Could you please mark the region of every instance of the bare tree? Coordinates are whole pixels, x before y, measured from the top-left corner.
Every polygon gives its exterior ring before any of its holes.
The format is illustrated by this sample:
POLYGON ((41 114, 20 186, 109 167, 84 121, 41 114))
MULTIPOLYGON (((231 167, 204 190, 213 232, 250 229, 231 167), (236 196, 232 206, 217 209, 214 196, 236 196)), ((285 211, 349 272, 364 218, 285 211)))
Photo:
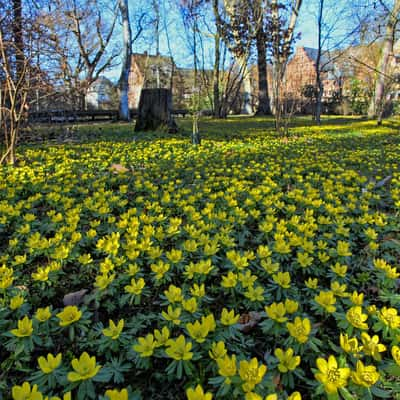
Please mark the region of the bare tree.
POLYGON ((372 98, 368 112, 369 117, 377 117, 378 126, 382 123, 385 99, 384 100, 385 91, 385 87, 387 79, 390 56, 393 51, 393 46, 397 25, 399 21, 400 5, 400 0, 395 1, 392 8, 388 7, 382 0, 378 2, 383 6, 387 13, 387 21, 381 54, 377 70, 378 71, 376 80, 374 96, 372 98))
POLYGON ((129 75, 131 67, 132 49, 132 34, 129 15, 128 0, 118 0, 119 10, 121 15, 122 23, 123 46, 121 75, 119 81, 119 90, 120 94, 119 103, 119 116, 121 120, 128 121, 130 120, 129 102, 128 96, 129 86, 129 75))

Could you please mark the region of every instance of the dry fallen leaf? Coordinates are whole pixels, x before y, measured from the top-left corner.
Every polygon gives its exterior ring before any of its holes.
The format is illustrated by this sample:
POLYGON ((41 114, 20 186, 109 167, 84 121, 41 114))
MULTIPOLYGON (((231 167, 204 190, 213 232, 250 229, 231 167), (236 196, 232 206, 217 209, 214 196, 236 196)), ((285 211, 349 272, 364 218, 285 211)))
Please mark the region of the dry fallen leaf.
POLYGON ((251 311, 252 312, 250 312, 246 314, 242 314, 239 319, 239 324, 238 329, 243 332, 247 333, 253 329, 258 323, 261 318, 261 314, 260 313, 251 311))
POLYGON ((129 171, 129 169, 120 164, 112 164, 110 168, 111 171, 115 173, 124 173, 128 171, 129 171))
POLYGON ((82 289, 82 290, 74 292, 69 293, 64 296, 63 300, 64 306, 75 305, 77 306, 78 305, 83 302, 83 299, 85 295, 88 291, 87 289, 82 289))

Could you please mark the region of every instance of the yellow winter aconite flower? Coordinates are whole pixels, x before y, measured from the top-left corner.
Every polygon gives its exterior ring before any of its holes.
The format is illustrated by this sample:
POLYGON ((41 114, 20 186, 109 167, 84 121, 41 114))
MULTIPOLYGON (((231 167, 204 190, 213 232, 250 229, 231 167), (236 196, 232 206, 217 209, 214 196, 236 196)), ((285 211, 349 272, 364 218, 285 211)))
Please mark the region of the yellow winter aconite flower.
POLYGON ((29 316, 25 316, 22 320, 18 320, 18 325, 17 329, 13 329, 10 331, 14 336, 21 337, 26 337, 31 336, 33 332, 32 322, 33 321, 27 317, 29 316))
POLYGON ((161 331, 157 329, 154 330, 154 335, 156 342, 156 347, 160 347, 165 345, 167 342, 170 336, 170 332, 168 328, 169 327, 164 326, 161 331))
POLYGON ((355 327, 363 330, 367 330, 368 329, 368 325, 365 321, 368 319, 368 315, 362 313, 362 309, 361 306, 353 306, 347 311, 346 316, 347 319, 349 323, 355 327))
POLYGON ((254 358, 249 361, 244 360, 240 361, 239 366, 239 375, 243 382, 242 387, 245 392, 249 392, 253 390, 256 385, 261 382, 268 368, 263 364, 259 365, 257 358, 254 358))
POLYGON ((44 322, 51 318, 51 313, 49 305, 48 307, 44 308, 39 308, 36 310, 35 317, 39 322, 44 322))
POLYGON ((114 340, 118 339, 123 329, 124 325, 124 319, 119 320, 117 324, 117 326, 110 318, 109 323, 109 327, 102 330, 102 332, 105 336, 109 337, 113 340, 114 340))
POLYGON ((336 303, 336 299, 334 293, 331 291, 321 291, 318 295, 314 297, 314 300, 321 306, 329 313, 332 313, 336 311, 336 307, 333 305, 336 303))
POLYGON ((297 392, 294 392, 290 395, 289 396, 287 400, 302 400, 302 397, 300 392, 296 391, 297 392))
POLYGON ((226 276, 222 276, 221 286, 227 288, 232 288, 236 286, 238 281, 238 274, 234 273, 231 271, 230 270, 226 276))
POLYGON ((357 291, 353 291, 352 295, 350 296, 350 300, 354 305, 361 306, 363 305, 364 297, 364 293, 360 293, 360 295, 357 291))
POLYGON ((43 373, 48 374, 49 374, 59 367, 61 363, 62 359, 62 354, 60 353, 55 356, 55 358, 52 354, 48 354, 46 358, 42 356, 38 358, 38 362, 39 366, 43 373))
POLYGON ((36 384, 31 387, 29 382, 25 382, 20 386, 13 386, 12 391, 12 396, 13 400, 43 400, 43 396, 41 392, 39 390, 38 392, 38 387, 36 384))
POLYGON ((193 284, 192 288, 190 290, 191 294, 196 297, 201 298, 205 296, 205 285, 204 283, 200 285, 196 284, 193 284))
POLYGON ((182 289, 177 287, 174 285, 170 285, 168 289, 164 291, 164 294, 167 299, 169 303, 181 302, 183 300, 182 289))
POLYGON ((299 303, 296 301, 289 299, 285 299, 285 308, 287 312, 287 313, 291 314, 296 313, 299 307, 299 303))
POLYGON ((391 350, 391 352, 393 359, 396 363, 396 364, 400 366, 400 347, 398 346, 393 346, 391 350))
POLYGON ((221 323, 226 326, 233 325, 237 323, 240 317, 240 316, 238 313, 236 316, 234 310, 229 311, 225 308, 222 309, 221 318, 221 323))
POLYGON ((145 286, 145 282, 143 278, 136 279, 132 277, 130 285, 126 285, 124 288, 126 292, 135 295, 139 295, 141 294, 143 289, 145 286))
POLYGON ((390 308, 384 307, 380 310, 379 315, 379 317, 382 322, 390 328, 392 329, 396 329, 400 328, 400 317, 398 314, 397 309, 393 308, 390 308))
POLYGON ((171 321, 173 324, 178 325, 179 325, 181 321, 180 320, 181 311, 182 311, 180 307, 173 309, 171 305, 169 305, 167 309, 167 312, 163 311, 162 310, 162 315, 167 321, 171 321))
POLYGON ((344 257, 351 256, 352 254, 349 248, 350 246, 351 245, 347 242, 342 241, 338 241, 336 250, 338 255, 344 257))
POLYGON ((340 263, 336 263, 333 267, 332 265, 331 268, 332 272, 333 272, 340 277, 344 278, 346 275, 348 267, 347 265, 341 265, 340 263))
POLYGON ((195 323, 188 323, 186 324, 186 328, 188 332, 192 339, 199 343, 203 343, 205 340, 210 330, 209 322, 206 320, 201 323, 198 321, 193 322, 195 323))
POLYGON ((182 300, 182 305, 185 311, 192 313, 196 312, 198 307, 197 305, 197 301, 195 297, 193 297, 191 298, 186 300, 182 300))
POLYGON ((96 277, 94 285, 96 287, 100 290, 103 290, 107 288, 113 281, 115 277, 115 274, 108 275, 107 272, 106 274, 102 274, 97 276, 96 277))
POLYGON ((294 351, 292 348, 288 348, 285 352, 284 350, 280 348, 276 348, 274 352, 274 354, 278 359, 279 361, 278 368, 280 372, 285 373, 292 370, 296 369, 298 365, 299 365, 301 360, 300 356, 294 356, 294 351))
POLYGON ((139 337, 138 340, 138 344, 134 345, 133 348, 142 358, 149 357, 153 354, 154 350, 157 346, 157 344, 154 338, 153 334, 148 334, 144 337, 139 337))
POLYGON ((286 322, 288 318, 284 315, 286 315, 286 308, 284 304, 285 303, 273 303, 269 306, 265 306, 265 311, 269 318, 276 321, 280 323, 286 322))
POLYGON ((347 334, 342 334, 341 332, 340 337, 340 345, 343 350, 347 353, 354 354, 356 354, 360 352, 362 348, 358 346, 358 341, 356 337, 350 338, 349 338, 347 334))
POLYGON ((60 319, 59 325, 63 327, 67 326, 81 319, 82 313, 78 308, 77 306, 68 306, 64 307, 63 311, 55 315, 60 319))
POLYGON ((116 389, 108 389, 105 393, 105 397, 106 395, 109 399, 110 400, 128 400, 128 392, 125 388, 120 390, 116 389))
POLYGON ((335 281, 331 283, 331 290, 333 291, 334 295, 341 297, 347 297, 348 295, 347 291, 346 293, 347 285, 345 284, 341 284, 337 281, 335 281))
POLYGON ((287 328, 288 329, 291 336, 296 339, 299 343, 303 343, 307 342, 309 335, 311 331, 311 323, 309 319, 307 318, 301 319, 300 317, 296 317, 293 323, 289 322, 286 324, 287 328))
POLYGON ((283 288, 290 288, 290 286, 291 280, 289 272, 279 272, 275 274, 274 273, 272 277, 275 283, 276 283, 283 288))
POLYGON ((186 395, 188 400, 212 400, 213 395, 210 392, 204 393, 203 389, 201 385, 197 385, 195 389, 189 387, 186 391, 186 395))
POLYGON ((37 281, 41 281, 43 282, 48 281, 48 276, 51 270, 51 268, 49 267, 39 267, 36 272, 32 273, 31 275, 33 280, 37 281))
MULTIPOLYGON (((53 396, 48 400, 71 400, 71 392, 68 392, 64 394, 62 399, 60 397, 56 396, 53 396)), ((45 400, 47 399, 46 397, 45 400)))
POLYGON ((329 355, 328 361, 323 358, 318 358, 316 362, 319 372, 315 373, 315 378, 324 385, 324 388, 327 393, 330 394, 336 393, 338 389, 347 386, 347 381, 349 377, 351 372, 349 368, 339 368, 336 359, 333 355, 329 355))
POLYGON ((185 338, 182 334, 176 339, 169 339, 167 342, 167 348, 165 351, 167 355, 175 360, 189 360, 193 358, 193 354, 190 350, 192 349, 192 342, 186 342, 185 338))
POLYGON ((309 280, 305 281, 305 285, 310 289, 316 289, 318 286, 318 279, 316 278, 309 278, 307 279, 309 280))
POLYGON ((220 342, 213 342, 211 346, 211 348, 208 353, 210 357, 211 358, 215 360, 216 360, 223 357, 227 354, 227 350, 223 341, 218 341, 220 342))
POLYGON ((10 301, 10 306, 11 310, 15 310, 21 307, 24 302, 24 297, 20 295, 19 295, 12 297, 10 301))
POLYGON ((216 360, 219 369, 218 371, 219 375, 226 378, 225 381, 226 384, 230 384, 230 377, 236 376, 237 368, 236 355, 233 354, 231 357, 229 355, 225 355, 225 356, 216 360))
POLYGON ((95 356, 92 357, 91 358, 87 352, 81 353, 80 359, 75 358, 71 361, 71 365, 74 370, 73 372, 69 372, 67 376, 68 381, 73 382, 90 379, 97 375, 102 366, 96 365, 96 360, 95 356))
POLYGON ((373 357, 375 360, 380 361, 381 357, 379 353, 386 351, 386 347, 383 343, 379 343, 379 336, 375 334, 372 338, 366 332, 362 332, 361 335, 362 342, 363 346, 362 349, 365 354, 373 357))
POLYGON ((369 388, 373 385, 379 380, 380 376, 379 372, 377 372, 376 367, 372 365, 366 366, 358 359, 356 367, 356 371, 352 372, 351 375, 352 381, 357 385, 369 388))

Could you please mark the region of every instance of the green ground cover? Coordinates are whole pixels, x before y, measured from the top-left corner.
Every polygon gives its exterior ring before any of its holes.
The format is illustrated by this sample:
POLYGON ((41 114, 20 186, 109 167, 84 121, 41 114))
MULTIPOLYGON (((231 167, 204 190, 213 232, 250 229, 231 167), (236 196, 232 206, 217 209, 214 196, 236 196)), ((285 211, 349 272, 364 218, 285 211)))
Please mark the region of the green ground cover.
POLYGON ((274 135, 272 119, 254 118, 230 118, 225 121, 201 120, 202 146, 193 148, 189 140, 190 120, 180 120, 181 133, 172 136, 164 133, 136 134, 129 124, 89 124, 74 128, 78 139, 73 143, 20 146, 18 167, 0 167, 0 399, 196 399, 345 399, 400 398, 400 299, 398 266, 400 257, 400 121, 387 120, 382 127, 359 119, 325 119, 321 127, 314 127, 307 118, 298 118, 286 139, 274 135))

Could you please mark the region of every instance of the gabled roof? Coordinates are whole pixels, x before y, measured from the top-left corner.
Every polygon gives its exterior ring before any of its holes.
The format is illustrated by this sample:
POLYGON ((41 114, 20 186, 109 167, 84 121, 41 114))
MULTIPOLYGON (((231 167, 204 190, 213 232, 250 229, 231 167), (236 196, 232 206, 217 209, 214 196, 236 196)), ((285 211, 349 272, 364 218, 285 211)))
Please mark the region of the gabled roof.
MULTIPOLYGON (((320 65, 323 69, 324 71, 328 71, 333 69, 333 64, 330 59, 329 55, 325 52, 325 53, 322 51, 320 59, 320 65)), ((303 47, 303 48, 307 55, 311 60, 315 62, 317 61, 318 53, 318 49, 307 47, 303 47)))

